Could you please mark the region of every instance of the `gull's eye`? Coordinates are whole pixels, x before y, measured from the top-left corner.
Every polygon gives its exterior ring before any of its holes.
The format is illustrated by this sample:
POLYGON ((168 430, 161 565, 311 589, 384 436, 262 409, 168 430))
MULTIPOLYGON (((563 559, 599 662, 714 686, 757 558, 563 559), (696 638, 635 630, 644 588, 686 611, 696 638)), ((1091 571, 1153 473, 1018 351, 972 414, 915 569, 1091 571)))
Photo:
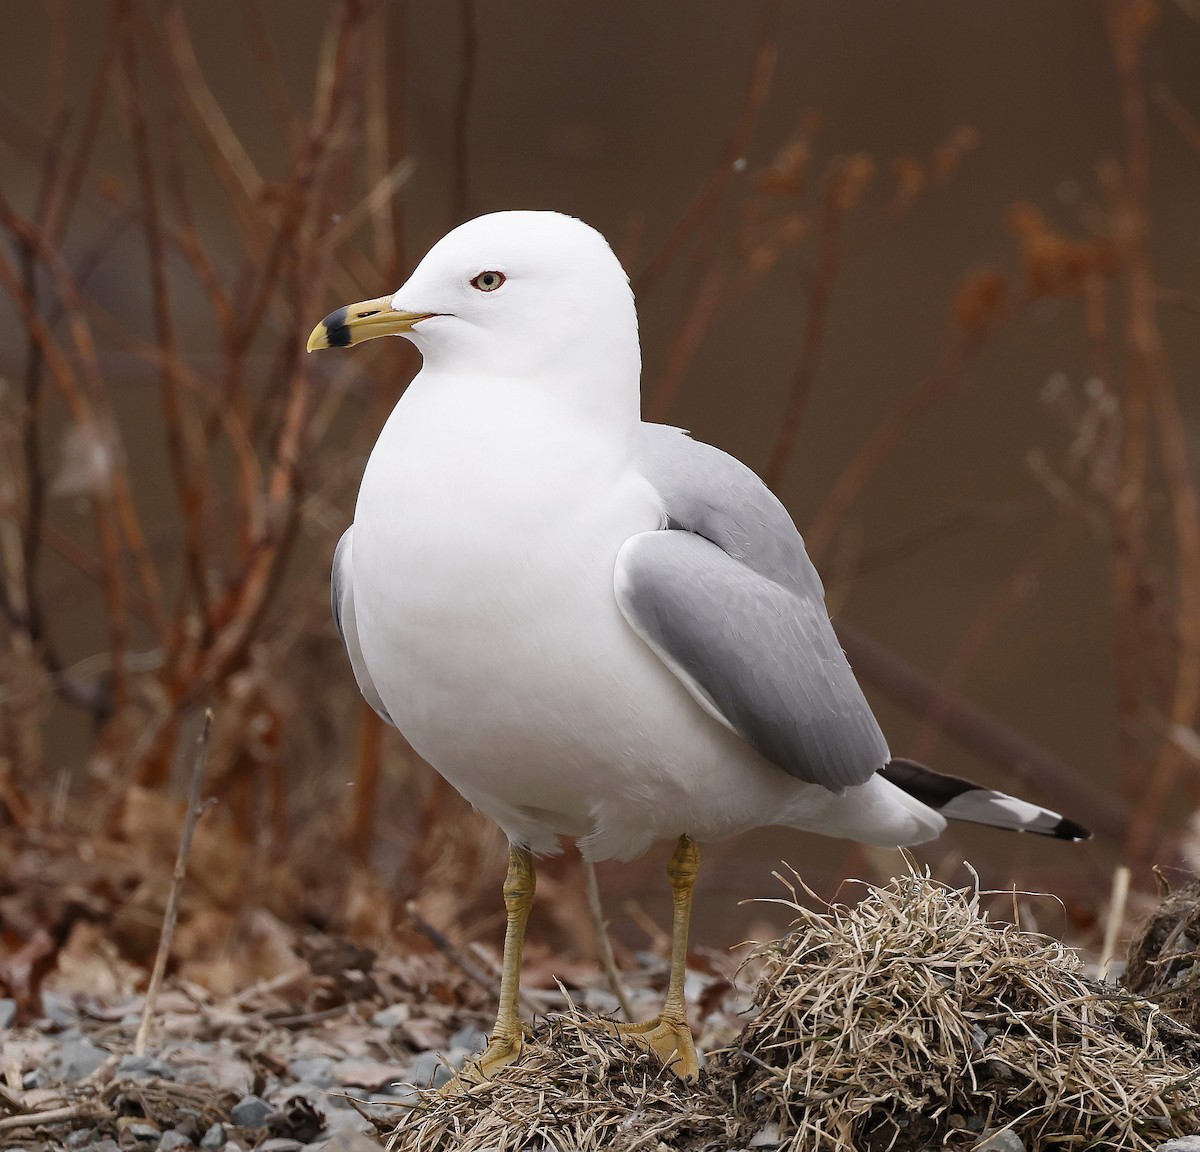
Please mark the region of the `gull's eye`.
POLYGON ((480 273, 470 281, 471 285, 478 290, 485 292, 495 291, 505 283, 506 277, 501 271, 489 270, 480 273))

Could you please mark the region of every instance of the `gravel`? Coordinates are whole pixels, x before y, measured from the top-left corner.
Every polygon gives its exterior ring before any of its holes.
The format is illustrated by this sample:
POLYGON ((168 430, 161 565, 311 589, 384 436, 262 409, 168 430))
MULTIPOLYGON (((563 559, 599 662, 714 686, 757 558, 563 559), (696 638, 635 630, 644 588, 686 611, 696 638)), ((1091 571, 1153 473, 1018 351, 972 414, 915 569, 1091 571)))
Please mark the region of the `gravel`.
POLYGON ((252 1094, 244 1096, 231 1110, 230 1115, 231 1122, 236 1126, 246 1128, 260 1128, 266 1123, 267 1118, 274 1110, 273 1106, 261 1097, 252 1094))

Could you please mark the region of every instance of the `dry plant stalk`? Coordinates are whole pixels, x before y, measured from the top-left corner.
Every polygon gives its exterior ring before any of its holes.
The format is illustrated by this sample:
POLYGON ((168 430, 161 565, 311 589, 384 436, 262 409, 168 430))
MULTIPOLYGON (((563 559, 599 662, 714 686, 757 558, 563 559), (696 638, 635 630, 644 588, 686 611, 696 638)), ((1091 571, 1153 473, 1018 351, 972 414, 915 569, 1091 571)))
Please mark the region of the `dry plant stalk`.
POLYGON ((209 802, 201 803, 201 793, 212 737, 213 713, 210 708, 205 714, 202 729, 198 739, 192 768, 186 813, 163 920, 157 952, 146 994, 142 1015, 134 1046, 134 1055, 139 1056, 144 1054, 173 941, 180 896, 186 875, 188 858, 195 829, 209 802))

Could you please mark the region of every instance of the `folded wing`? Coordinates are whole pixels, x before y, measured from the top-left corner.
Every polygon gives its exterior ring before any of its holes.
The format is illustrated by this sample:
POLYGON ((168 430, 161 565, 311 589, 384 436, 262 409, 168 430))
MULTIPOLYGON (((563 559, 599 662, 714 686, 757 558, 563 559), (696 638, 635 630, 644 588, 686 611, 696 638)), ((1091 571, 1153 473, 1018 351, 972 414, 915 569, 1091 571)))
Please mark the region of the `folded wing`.
POLYGON ((618 602, 628 622, 706 710, 779 767, 802 780, 837 790, 864 783, 890 760, 887 744, 836 638, 825 607, 821 582, 787 513, 756 475, 731 457, 665 426, 643 425, 637 465, 662 498, 667 530, 632 536, 618 553, 614 585, 618 602))

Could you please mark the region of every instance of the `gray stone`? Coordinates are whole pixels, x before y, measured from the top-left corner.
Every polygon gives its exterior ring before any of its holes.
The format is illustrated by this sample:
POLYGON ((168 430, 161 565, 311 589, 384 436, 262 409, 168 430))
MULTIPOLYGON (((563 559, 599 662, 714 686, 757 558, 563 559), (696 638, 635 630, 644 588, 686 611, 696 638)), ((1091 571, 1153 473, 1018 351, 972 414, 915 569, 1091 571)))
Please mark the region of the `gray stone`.
POLYGON ((1200 1135, 1190 1135, 1167 1141, 1157 1146, 1156 1152, 1200 1152, 1200 1135))
POLYGON ((285 1137, 272 1137, 257 1145, 257 1152, 299 1152, 303 1146, 301 1142, 293 1138, 285 1137))
POLYGON ((87 1146, 87 1152, 120 1152, 119 1144, 111 1138, 103 1138, 92 1143, 87 1146))
POLYGON ((453 1075, 452 1069, 448 1068, 438 1053, 430 1050, 417 1054, 408 1070, 406 1079, 419 1087, 440 1087, 449 1081, 453 1075))
POLYGON ((152 1142, 157 1144, 161 1135, 160 1129, 152 1123, 146 1122, 134 1122, 129 1124, 122 1129, 123 1142, 152 1142))
POLYGON ((50 1023, 58 1028, 68 1027, 78 1022, 78 1011, 73 999, 44 989, 41 994, 42 1009, 45 1017, 50 1023))
POLYGON ((51 1077, 44 1068, 38 1067, 24 1074, 22 1081, 22 1086, 25 1090, 45 1088, 49 1086, 51 1082, 51 1077))
POLYGON ((67 1134, 63 1142, 65 1147, 69 1149, 77 1149, 91 1144, 95 1133, 95 1129, 87 1128, 83 1128, 74 1130, 67 1134))
POLYGON ((177 1152, 181 1149, 191 1147, 193 1142, 185 1133, 177 1130, 169 1130, 163 1134, 159 1143, 159 1152, 177 1152))
POLYGON ((390 1030, 399 1026, 406 1022, 411 1017, 411 1010, 409 1005, 405 1003, 397 1003, 379 1011, 373 1015, 371 1022, 373 1026, 390 1030))
POLYGON ((380 1152, 382 1145, 363 1131, 345 1129, 335 1133, 319 1146, 323 1152, 380 1152))
POLYGON ((16 1016, 17 1008, 17 1002, 11 998, 0 998, 0 1030, 9 1028, 16 1016))
POLYGON ((247 1128, 257 1128, 264 1125, 267 1118, 274 1109, 267 1101, 256 1095, 246 1095, 231 1109, 230 1120, 237 1126, 247 1128))
POLYGON ((117 1076, 135 1080, 146 1080, 152 1078, 172 1080, 174 1076, 174 1071, 157 1058, 145 1055, 138 1056, 132 1055, 125 1055, 119 1062, 116 1072, 117 1076))
POLYGON ((781 1135, 779 1123, 770 1122, 759 1129, 751 1138, 748 1145, 750 1149, 773 1147, 777 1146, 781 1141, 781 1135))
POLYGON ((972 1148, 972 1152, 1027 1152, 1024 1143, 1009 1127, 1002 1129, 988 1129, 983 1132, 980 1139, 972 1148))
POLYGON ((455 1032, 449 1039, 448 1044, 451 1049, 456 1048, 465 1049, 467 1053, 473 1055, 483 1051, 488 1041, 486 1033, 472 1025, 468 1025, 455 1032))
POLYGON ((333 1086, 337 1081, 334 1070, 334 1060, 318 1057, 305 1057, 292 1060, 289 1066, 292 1075, 299 1081, 323 1089, 333 1086))
POLYGON ((84 1038, 70 1040, 61 1046, 49 1061, 52 1072, 63 1082, 74 1082, 84 1079, 99 1068, 110 1054, 84 1038))
POLYGON ((200 1141, 200 1147, 208 1152, 216 1152, 224 1146, 227 1138, 224 1127, 219 1121, 209 1127, 200 1141))

